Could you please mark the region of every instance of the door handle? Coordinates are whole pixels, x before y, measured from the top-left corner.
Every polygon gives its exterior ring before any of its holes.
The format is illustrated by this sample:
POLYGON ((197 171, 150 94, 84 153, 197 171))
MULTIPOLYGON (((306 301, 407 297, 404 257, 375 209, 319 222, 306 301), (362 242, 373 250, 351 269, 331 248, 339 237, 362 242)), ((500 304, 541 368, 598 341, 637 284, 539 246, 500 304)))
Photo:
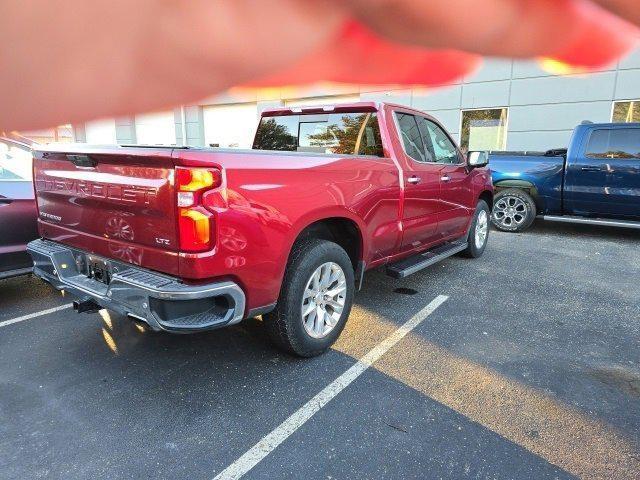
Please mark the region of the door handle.
POLYGON ((449 182, 451 179, 451 177, 450 176, 445 174, 441 177, 441 181, 445 182, 449 182))
POLYGON ((585 166, 581 167, 582 172, 583 171, 592 172, 596 172, 601 171, 601 169, 600 167, 588 166, 585 166))
POLYGON ((414 176, 408 178, 407 181, 408 183, 413 184, 417 184, 421 181, 420 177, 414 175, 414 176))

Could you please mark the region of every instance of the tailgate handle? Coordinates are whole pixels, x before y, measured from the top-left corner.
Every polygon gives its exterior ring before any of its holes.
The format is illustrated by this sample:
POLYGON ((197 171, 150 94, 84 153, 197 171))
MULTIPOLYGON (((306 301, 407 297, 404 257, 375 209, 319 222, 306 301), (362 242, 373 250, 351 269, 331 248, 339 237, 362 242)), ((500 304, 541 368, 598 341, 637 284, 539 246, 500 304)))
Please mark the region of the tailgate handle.
POLYGON ((66 157, 70 162, 79 167, 92 168, 96 166, 98 162, 94 159, 87 155, 67 154, 66 157))

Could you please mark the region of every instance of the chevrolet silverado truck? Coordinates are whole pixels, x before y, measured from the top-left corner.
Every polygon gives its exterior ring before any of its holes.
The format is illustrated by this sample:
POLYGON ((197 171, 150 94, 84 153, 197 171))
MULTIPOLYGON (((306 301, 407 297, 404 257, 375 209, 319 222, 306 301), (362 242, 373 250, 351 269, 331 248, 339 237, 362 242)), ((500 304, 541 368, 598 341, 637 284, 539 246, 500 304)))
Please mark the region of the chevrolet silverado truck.
POLYGON ((185 333, 235 324, 246 318, 260 315, 273 341, 284 350, 303 357, 320 354, 332 344, 343 329, 365 270, 385 265, 388 274, 399 279, 458 252, 478 258, 486 248, 493 192, 486 151, 463 155, 453 139, 435 119, 419 111, 397 105, 362 102, 344 105, 266 110, 262 115, 251 150, 134 146, 42 146, 35 150, 34 171, 40 238, 29 244, 35 275, 76 296, 75 310, 93 312, 103 307, 147 324, 152 330, 185 333))
POLYGON ((537 215, 545 220, 552 221, 593 224, 632 228, 640 228, 640 123, 606 124, 583 123, 574 130, 568 149, 550 150, 546 152, 495 152, 490 155, 490 166, 496 193, 492 218, 493 223, 499 230, 515 232, 523 231, 532 224, 537 215))

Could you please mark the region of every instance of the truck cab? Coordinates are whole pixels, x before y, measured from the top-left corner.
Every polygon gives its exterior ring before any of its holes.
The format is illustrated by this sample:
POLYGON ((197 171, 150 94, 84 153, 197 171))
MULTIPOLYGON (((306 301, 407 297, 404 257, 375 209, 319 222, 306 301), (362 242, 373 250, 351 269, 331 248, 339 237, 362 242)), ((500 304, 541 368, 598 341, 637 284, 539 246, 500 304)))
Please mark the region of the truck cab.
POLYGON ((596 218, 622 219, 640 221, 640 124, 585 124, 576 128, 568 151, 566 164, 562 215, 596 218))

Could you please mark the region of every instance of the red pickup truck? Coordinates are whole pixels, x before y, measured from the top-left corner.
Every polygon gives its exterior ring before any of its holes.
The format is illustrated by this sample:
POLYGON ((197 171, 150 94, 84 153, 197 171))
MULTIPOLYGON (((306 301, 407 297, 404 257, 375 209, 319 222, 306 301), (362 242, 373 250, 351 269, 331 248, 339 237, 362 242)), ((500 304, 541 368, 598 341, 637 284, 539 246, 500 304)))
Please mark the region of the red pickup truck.
POLYGON ((153 329, 178 333, 193 332, 232 324, 259 314, 277 345, 299 356, 315 356, 330 347, 343 329, 365 270, 385 264, 387 273, 399 279, 460 251, 470 257, 480 257, 486 245, 493 190, 485 152, 474 152, 465 157, 442 126, 432 117, 404 106, 365 102, 332 106, 276 109, 263 112, 252 150, 182 147, 61 145, 36 148, 34 174, 41 238, 28 244, 35 264, 35 275, 77 296, 75 310, 93 312, 104 307, 143 322, 153 329))

